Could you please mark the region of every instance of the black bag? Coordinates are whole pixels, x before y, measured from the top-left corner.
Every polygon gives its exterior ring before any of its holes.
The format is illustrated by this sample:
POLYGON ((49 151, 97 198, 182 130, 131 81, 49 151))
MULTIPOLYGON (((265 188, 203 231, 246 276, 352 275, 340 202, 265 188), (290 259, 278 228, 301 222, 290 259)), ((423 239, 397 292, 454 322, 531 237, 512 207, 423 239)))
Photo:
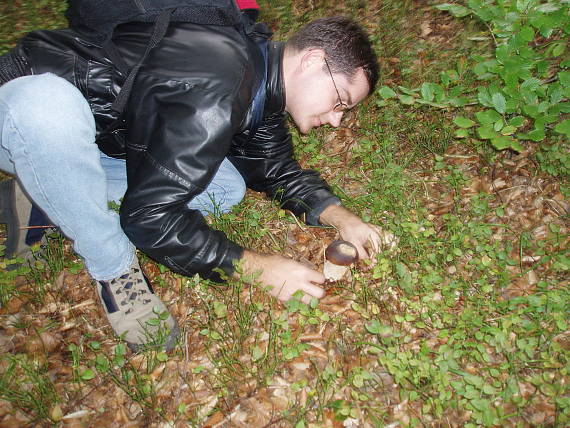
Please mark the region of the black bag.
POLYGON ((116 26, 129 22, 145 22, 149 23, 156 22, 161 13, 168 12, 170 22, 188 22, 197 24, 231 26, 239 25, 241 21, 240 11, 233 0, 68 0, 68 8, 65 14, 69 22, 69 26, 87 38, 97 43, 104 43, 110 39, 116 26))
POLYGON ((127 77, 111 108, 119 114, 119 119, 106 131, 111 133, 113 129, 121 126, 121 114, 124 110, 137 74, 151 50, 155 48, 163 38, 170 22, 186 22, 204 25, 236 26, 249 41, 257 45, 253 50, 256 73, 256 84, 254 88, 252 134, 257 129, 262 118, 265 98, 265 84, 267 76, 267 42, 271 35, 270 30, 263 24, 253 22, 250 16, 243 15, 234 0, 68 0, 68 7, 66 14, 70 27, 87 39, 101 45, 113 62, 127 77), (124 63, 111 38, 114 30, 118 25, 128 22, 141 22, 154 23, 152 34, 143 55, 135 66, 129 70, 124 69, 124 63))

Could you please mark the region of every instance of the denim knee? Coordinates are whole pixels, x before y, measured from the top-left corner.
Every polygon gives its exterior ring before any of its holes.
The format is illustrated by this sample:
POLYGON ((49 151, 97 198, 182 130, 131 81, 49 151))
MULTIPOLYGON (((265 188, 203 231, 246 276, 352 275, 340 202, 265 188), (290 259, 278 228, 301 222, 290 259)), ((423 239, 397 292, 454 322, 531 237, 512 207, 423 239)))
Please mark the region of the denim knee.
POLYGON ((24 144, 40 144, 49 142, 51 148, 56 144, 77 139, 95 141, 95 122, 88 103, 79 90, 66 80, 50 73, 39 75, 24 76, 13 80, 0 87, 0 102, 8 112, 14 126, 22 137, 24 144))
POLYGON ((196 196, 188 203, 188 207, 192 209, 197 209, 201 211, 203 215, 225 213, 229 212, 233 206, 239 203, 244 197, 246 189, 246 185, 241 175, 228 159, 224 159, 217 172, 208 186, 204 191, 196 196))
POLYGON ((224 206, 224 211, 229 211, 235 205, 236 205, 242 201, 245 195, 246 191, 246 185, 244 180, 242 176, 236 171, 237 173, 231 183, 226 185, 226 196, 224 206))

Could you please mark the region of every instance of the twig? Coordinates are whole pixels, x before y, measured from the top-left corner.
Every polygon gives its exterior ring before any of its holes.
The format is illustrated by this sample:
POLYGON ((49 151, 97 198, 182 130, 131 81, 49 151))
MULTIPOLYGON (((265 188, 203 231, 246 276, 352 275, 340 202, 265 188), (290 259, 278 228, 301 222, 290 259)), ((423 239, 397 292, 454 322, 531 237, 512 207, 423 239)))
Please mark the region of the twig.
POLYGON ((419 180, 418 181, 423 184, 424 190, 425 190, 425 194, 427 199, 430 199, 430 197, 426 182, 427 181, 423 180, 421 176, 417 173, 413 171, 411 173, 416 176, 417 176, 419 180))
POLYGON ((489 24, 485 23, 485 25, 488 29, 493 39, 495 47, 499 46, 498 45, 496 38, 489 24))
POLYGON ((556 204, 564 210, 565 214, 570 214, 570 210, 569 212, 560 202, 555 199, 554 199, 548 198, 550 199, 544 199, 544 201, 549 203, 552 207, 553 210, 560 216, 565 215, 561 213, 557 210, 556 204))
POLYGON ((291 214, 291 215, 296 223, 299 227, 301 229, 304 231, 306 231, 306 228, 302 226, 298 220, 296 215, 292 213, 291 214))
POLYGON ((56 226, 54 225, 39 225, 37 226, 30 226, 20 227, 19 230, 40 229, 44 229, 53 228, 56 226))

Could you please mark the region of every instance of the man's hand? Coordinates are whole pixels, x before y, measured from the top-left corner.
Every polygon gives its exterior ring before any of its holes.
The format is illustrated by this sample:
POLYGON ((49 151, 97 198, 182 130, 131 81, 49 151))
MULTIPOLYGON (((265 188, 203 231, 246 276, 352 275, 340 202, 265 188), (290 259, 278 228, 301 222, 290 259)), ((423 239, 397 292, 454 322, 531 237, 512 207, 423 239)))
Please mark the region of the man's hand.
POLYGON ((323 289, 316 284, 323 284, 325 279, 323 274, 303 264, 288 258, 278 255, 264 255, 245 250, 242 259, 240 260, 242 273, 253 275, 259 272, 257 279, 262 285, 269 288, 268 292, 282 302, 289 300, 295 292, 301 290, 304 294, 301 300, 304 303, 309 304, 312 297, 319 299, 323 297, 325 293, 323 289))
POLYGON ((389 232, 384 231, 381 227, 363 221, 358 217, 343 207, 335 205, 331 205, 322 212, 319 218, 320 222, 324 224, 333 226, 339 231, 341 238, 353 244, 357 249, 360 259, 366 259, 372 257, 382 249, 391 250, 395 248, 397 244, 397 238, 389 232))

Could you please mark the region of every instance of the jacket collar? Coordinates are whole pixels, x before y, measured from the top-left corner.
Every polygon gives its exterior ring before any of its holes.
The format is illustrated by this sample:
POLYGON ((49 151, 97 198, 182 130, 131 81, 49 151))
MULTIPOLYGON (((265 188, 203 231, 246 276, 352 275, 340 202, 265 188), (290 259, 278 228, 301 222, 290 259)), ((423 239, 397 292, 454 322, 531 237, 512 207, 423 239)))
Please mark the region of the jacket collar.
POLYGON ((285 106, 285 91, 283 79, 282 63, 284 48, 284 43, 270 41, 268 45, 268 75, 266 89, 266 103, 265 110, 266 114, 273 114, 279 112, 284 112, 285 106))

